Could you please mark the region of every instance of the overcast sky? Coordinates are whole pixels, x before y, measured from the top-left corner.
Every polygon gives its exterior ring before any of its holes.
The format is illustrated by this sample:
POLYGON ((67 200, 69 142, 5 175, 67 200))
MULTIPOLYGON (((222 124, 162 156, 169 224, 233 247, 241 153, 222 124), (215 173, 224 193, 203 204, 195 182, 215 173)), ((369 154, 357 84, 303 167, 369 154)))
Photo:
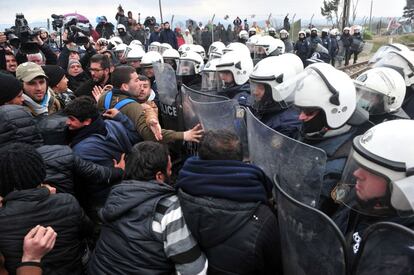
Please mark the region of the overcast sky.
MULTIPOLYGON (((197 20, 199 18, 208 18, 216 13, 216 18, 215 22, 219 21, 224 22, 224 17, 227 13, 232 20, 238 15, 242 18, 248 18, 250 22, 255 19, 251 19, 251 15, 256 14, 256 20, 260 20, 267 18, 270 13, 278 19, 288 13, 292 16, 296 13, 296 18, 310 19, 313 13, 316 18, 323 18, 320 14, 320 10, 323 0, 211 0, 162 0, 164 18, 170 19, 172 14, 185 18, 190 17, 197 20)), ((136 18, 139 10, 142 18, 148 15, 154 15, 159 19, 159 13, 158 0, 120 0, 116 1, 104 0, 67 0, 63 1, 57 0, 20 0, 12 1, 0 0, 0 9, 1 13, 0 24, 14 24, 15 12, 23 12, 29 22, 44 21, 53 13, 60 14, 70 13, 75 11, 88 17, 91 22, 95 25, 95 18, 100 15, 106 15, 110 21, 114 21, 114 17, 118 3, 122 4, 125 11, 131 10, 136 18)), ((373 16, 401 16, 403 7, 406 5, 406 0, 373 0, 373 16)), ((369 16, 370 4, 372 0, 359 0, 358 11, 357 13, 359 17, 369 16)))

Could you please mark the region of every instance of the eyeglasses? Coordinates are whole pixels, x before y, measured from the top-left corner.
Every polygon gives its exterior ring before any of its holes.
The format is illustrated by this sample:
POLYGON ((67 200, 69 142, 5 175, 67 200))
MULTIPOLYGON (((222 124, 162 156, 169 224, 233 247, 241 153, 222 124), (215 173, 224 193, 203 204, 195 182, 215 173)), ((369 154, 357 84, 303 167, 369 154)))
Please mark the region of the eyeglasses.
POLYGON ((105 70, 104 69, 90 68, 87 69, 91 72, 97 72, 105 70))

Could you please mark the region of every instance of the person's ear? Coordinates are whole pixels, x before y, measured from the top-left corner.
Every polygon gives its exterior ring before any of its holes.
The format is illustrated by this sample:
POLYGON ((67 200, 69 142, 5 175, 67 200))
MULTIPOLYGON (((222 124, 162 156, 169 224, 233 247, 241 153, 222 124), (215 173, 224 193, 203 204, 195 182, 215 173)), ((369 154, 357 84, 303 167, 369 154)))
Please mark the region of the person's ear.
POLYGON ((122 83, 121 86, 121 90, 125 91, 129 91, 129 85, 126 83, 122 83))
POLYGON ((165 176, 163 172, 159 171, 158 171, 155 176, 155 180, 160 183, 164 183, 165 179, 165 176))
POLYGON ((92 119, 91 118, 87 118, 89 119, 85 119, 83 122, 83 125, 86 126, 90 125, 92 123, 92 119))

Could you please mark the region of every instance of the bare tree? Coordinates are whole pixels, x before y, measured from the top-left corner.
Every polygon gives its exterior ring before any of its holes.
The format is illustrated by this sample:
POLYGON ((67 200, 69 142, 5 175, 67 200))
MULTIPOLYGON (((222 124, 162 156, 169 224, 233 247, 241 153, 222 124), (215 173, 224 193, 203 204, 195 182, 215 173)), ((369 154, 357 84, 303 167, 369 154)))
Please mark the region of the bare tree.
POLYGON ((357 9, 359 2, 359 0, 352 0, 352 25, 354 25, 356 19, 357 13, 357 9))
POLYGON ((339 12, 339 8, 340 0, 325 0, 323 1, 323 5, 321 8, 321 13, 325 18, 326 16, 327 20, 331 21, 334 26, 339 27, 339 19, 340 21, 339 12))

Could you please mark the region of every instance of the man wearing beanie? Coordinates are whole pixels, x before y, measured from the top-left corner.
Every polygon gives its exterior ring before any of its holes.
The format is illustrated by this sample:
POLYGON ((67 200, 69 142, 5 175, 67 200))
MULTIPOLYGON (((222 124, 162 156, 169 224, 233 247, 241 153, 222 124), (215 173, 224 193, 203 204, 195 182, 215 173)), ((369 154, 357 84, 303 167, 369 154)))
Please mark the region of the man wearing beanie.
POLYGON ((1 73, 0 71, 0 106, 3 105, 7 104, 18 105, 23 105, 23 86, 21 82, 11 75, 9 74, 1 73))
POLYGON ((59 102, 63 109, 71 100, 75 98, 75 97, 72 91, 68 90, 68 80, 66 77, 65 72, 60 66, 56 65, 45 65, 41 67, 44 71, 48 78, 48 87, 50 93, 55 95, 55 97, 59 102))
POLYGON ((90 79, 88 75, 83 69, 81 64, 79 60, 74 59, 70 59, 68 63, 67 77, 68 79, 68 86, 71 91, 75 91, 84 83, 90 79))
POLYGON ((81 256, 84 248, 82 242, 85 237, 91 233, 92 225, 75 198, 69 194, 51 194, 49 188, 41 187, 46 175, 45 165, 41 156, 32 146, 21 143, 12 143, 0 149, 0 194, 0 250, 5 258, 5 266, 10 275, 16 274, 16 268, 21 261, 23 253, 23 240, 28 231, 37 225, 50 226, 54 228, 58 236, 54 248, 43 258, 41 263, 45 274, 82 274, 81 256))
POLYGON ((41 116, 50 114, 58 111, 61 107, 58 100, 55 98, 51 92, 47 91, 47 77, 42 68, 38 65, 32 62, 26 62, 21 64, 17 67, 16 74, 17 79, 23 82, 24 97, 24 101, 23 105, 27 106, 31 111, 34 116, 41 116))

